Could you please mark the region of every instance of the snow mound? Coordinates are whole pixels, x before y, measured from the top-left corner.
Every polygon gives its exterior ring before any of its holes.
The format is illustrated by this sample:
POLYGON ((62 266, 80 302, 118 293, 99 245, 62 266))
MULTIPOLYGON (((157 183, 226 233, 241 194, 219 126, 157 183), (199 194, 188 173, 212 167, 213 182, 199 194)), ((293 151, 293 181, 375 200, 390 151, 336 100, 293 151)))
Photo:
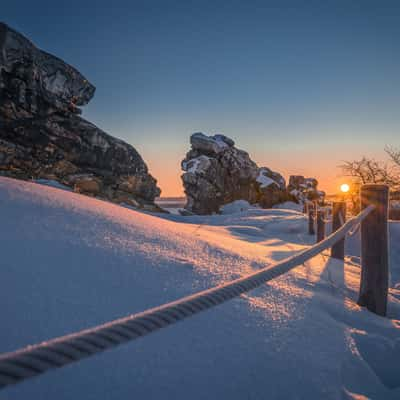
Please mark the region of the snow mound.
MULTIPOLYGON (((149 336, 4 390, 0 394, 7 399, 115 399, 145 398, 202 399, 206 398, 231 399, 345 399, 355 398, 400 399, 398 365, 400 322, 400 281, 398 248, 391 247, 392 277, 389 302, 389 318, 377 317, 356 305, 359 282, 358 239, 354 234, 349 245, 353 254, 344 264, 323 254, 254 291, 149 336)), ((2 325, 0 332, 0 351, 4 352, 86 328, 158 305, 247 274, 303 249, 315 240, 307 234, 307 220, 302 214, 291 210, 252 208, 237 214, 206 216, 149 215, 95 199, 37 184, 0 178, 0 298, 2 325)), ((392 244, 400 241, 400 223, 391 223, 392 244)))
POLYGON ((237 200, 230 203, 223 205, 220 209, 221 214, 227 215, 228 214, 233 214, 249 210, 250 208, 254 208, 248 201, 244 200, 237 200))
POLYGON ((274 209, 280 209, 293 210, 297 211, 302 212, 303 209, 302 205, 296 203, 294 202, 289 201, 279 204, 273 206, 274 209))

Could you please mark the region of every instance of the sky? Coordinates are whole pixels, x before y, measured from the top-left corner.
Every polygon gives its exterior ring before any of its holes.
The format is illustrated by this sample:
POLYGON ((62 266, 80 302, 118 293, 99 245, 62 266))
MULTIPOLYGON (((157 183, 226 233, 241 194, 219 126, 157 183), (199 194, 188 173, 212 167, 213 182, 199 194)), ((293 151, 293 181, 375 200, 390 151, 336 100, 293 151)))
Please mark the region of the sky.
POLYGON ((0 19, 27 36, 39 47, 61 58, 81 71, 96 88, 95 98, 83 109, 83 116, 110 134, 129 142, 139 151, 162 190, 162 196, 182 195, 180 163, 190 147, 190 133, 224 134, 234 139, 238 147, 246 150, 259 166, 266 166, 285 175, 300 174, 318 178, 321 189, 333 194, 346 179, 340 176, 339 165, 345 160, 357 159, 365 155, 383 160, 385 145, 400 146, 400 1, 283 1, 190 1, 113 1, 93 0, 60 2, 40 0, 22 1, 2 3, 0 19))

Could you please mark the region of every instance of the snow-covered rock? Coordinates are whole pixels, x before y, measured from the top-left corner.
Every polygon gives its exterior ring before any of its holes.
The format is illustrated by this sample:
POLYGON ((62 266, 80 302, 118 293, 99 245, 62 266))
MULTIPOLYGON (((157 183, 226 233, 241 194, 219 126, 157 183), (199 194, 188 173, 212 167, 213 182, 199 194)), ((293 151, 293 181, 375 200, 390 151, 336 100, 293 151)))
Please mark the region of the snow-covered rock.
POLYGON ((183 173, 182 178, 187 198, 186 209, 197 214, 209 214, 217 212, 221 206, 236 200, 244 200, 252 204, 257 203, 267 208, 286 199, 285 180, 281 175, 265 167, 259 168, 255 162, 250 159, 248 153, 235 147, 233 140, 223 135, 206 136, 202 133, 195 133, 190 137, 191 149, 182 162, 183 173))
POLYGON ((266 176, 261 173, 260 172, 256 179, 256 181, 260 184, 260 188, 265 188, 271 185, 276 185, 277 187, 277 182, 267 176, 266 176))
POLYGON ((259 173, 256 180, 259 184, 259 188, 260 195, 258 199, 259 205, 264 208, 269 208, 276 204, 283 202, 288 199, 286 188, 286 184, 285 180, 281 174, 275 172, 270 169, 262 166, 259 170, 259 173))
POLYGON ((223 135, 207 136, 200 132, 196 132, 191 137, 191 141, 193 148, 212 154, 217 154, 229 147, 234 147, 234 141, 227 137, 223 135))
POLYGON ((280 174, 271 170, 271 169, 264 167, 259 168, 259 173, 257 179, 256 179, 259 184, 260 182, 260 188, 264 188, 273 185, 277 186, 282 192, 286 189, 286 183, 284 177, 280 174))
POLYGON ((1 22, 0 24, 0 174, 25 179, 36 179, 55 180, 82 193, 99 196, 115 202, 138 203, 142 205, 152 205, 155 197, 161 194, 156 181, 148 172, 147 166, 137 151, 130 145, 109 135, 94 125, 80 117, 80 107, 88 103, 94 95, 95 88, 80 72, 60 59, 37 48, 25 37, 1 22))
POLYGON ((287 189, 289 193, 297 202, 302 203, 308 200, 312 201, 314 200, 323 201, 325 197, 325 192, 318 190, 318 181, 314 178, 306 178, 300 175, 292 175, 289 179, 289 183, 287 189))

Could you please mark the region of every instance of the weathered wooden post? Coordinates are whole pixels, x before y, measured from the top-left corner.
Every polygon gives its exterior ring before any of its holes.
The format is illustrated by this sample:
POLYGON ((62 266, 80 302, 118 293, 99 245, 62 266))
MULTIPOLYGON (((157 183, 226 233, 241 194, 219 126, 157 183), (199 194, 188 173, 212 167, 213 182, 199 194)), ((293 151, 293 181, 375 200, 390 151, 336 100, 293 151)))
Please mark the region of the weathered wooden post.
POLYGON ((361 222, 361 275, 360 290, 358 304, 379 315, 386 316, 389 269, 388 238, 388 211, 389 189, 387 185, 371 184, 361 186, 361 210, 372 204, 376 208, 361 222))
POLYGON ((316 238, 317 243, 325 239, 325 209, 320 208, 318 209, 317 210, 317 240, 316 238))
POLYGON ((315 207, 314 203, 311 203, 311 201, 308 205, 308 232, 310 235, 314 235, 315 234, 314 223, 314 207, 315 207))
MULTIPOLYGON (((332 211, 332 232, 336 231, 345 223, 346 219, 346 202, 342 201, 338 202, 333 202, 332 211)), ((334 244, 331 249, 331 257, 342 260, 344 260, 345 237, 334 244)))

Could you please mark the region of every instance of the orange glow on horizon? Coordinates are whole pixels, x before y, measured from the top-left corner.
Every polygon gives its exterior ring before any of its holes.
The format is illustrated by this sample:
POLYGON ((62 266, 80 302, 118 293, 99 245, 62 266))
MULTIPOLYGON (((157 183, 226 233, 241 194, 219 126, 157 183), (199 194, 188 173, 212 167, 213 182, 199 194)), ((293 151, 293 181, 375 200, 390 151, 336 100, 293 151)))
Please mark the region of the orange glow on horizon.
MULTIPOLYGON (((180 197, 184 196, 184 192, 181 177, 182 171, 180 171, 179 166, 171 165, 170 168, 166 168, 164 164, 156 162, 151 164, 149 161, 150 172, 157 180, 157 185, 162 189, 161 197, 180 197)), ((337 171, 330 169, 313 174, 312 171, 304 170, 300 172, 296 173, 294 167, 289 169, 281 170, 281 173, 288 179, 290 175, 299 174, 303 175, 306 177, 315 177, 319 182, 318 189, 325 191, 328 195, 337 193, 337 188, 341 186, 342 177, 338 176, 337 171)))
MULTIPOLYGON (((318 186, 319 190, 325 191, 327 195, 333 195, 338 193, 338 189, 343 182, 343 177, 338 166, 341 162, 341 156, 344 159, 351 157, 351 151, 348 155, 346 151, 331 152, 331 154, 313 149, 309 149, 297 152, 296 151, 274 152, 267 149, 263 150, 252 148, 249 152, 253 160, 260 166, 266 166, 282 174, 285 178, 287 182, 290 175, 301 175, 316 178, 319 182, 318 186)), ((179 197, 184 196, 184 192, 182 184, 181 175, 182 174, 180 162, 183 158, 185 151, 185 145, 180 148, 171 148, 169 152, 161 157, 150 146, 142 151, 151 173, 157 180, 157 184, 162 190, 161 197, 179 197)))

